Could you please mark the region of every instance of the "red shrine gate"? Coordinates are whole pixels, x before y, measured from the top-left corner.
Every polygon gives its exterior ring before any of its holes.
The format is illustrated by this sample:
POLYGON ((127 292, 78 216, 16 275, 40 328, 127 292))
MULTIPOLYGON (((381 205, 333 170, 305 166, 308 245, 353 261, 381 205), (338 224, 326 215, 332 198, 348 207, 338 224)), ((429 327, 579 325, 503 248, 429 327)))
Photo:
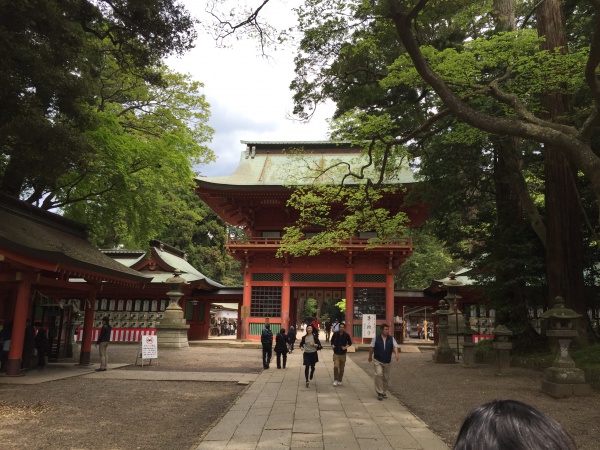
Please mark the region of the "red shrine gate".
MULTIPOLYGON (((347 329, 352 332, 364 313, 377 314, 377 322, 393 324, 394 315, 394 276, 399 267, 412 251, 412 243, 409 237, 372 247, 368 247, 368 240, 376 235, 372 232, 363 234, 343 243, 344 251, 324 252, 317 256, 276 258, 284 228, 295 223, 299 213, 286 204, 292 192, 290 184, 301 185, 310 177, 304 176, 311 167, 326 167, 339 160, 360 162, 361 148, 345 143, 317 142, 244 142, 247 146, 236 172, 228 176, 197 179, 197 194, 228 223, 245 228, 246 236, 242 239, 231 239, 227 246, 228 251, 241 262, 244 272, 243 300, 241 310, 240 338, 258 340, 265 320, 269 318, 273 332, 297 324, 298 303, 307 298, 346 299, 346 317, 347 329), (294 150, 300 147, 304 150, 300 158, 294 150)), ((407 213, 413 225, 420 225, 425 218, 425 207, 404 208, 402 204, 405 193, 399 191, 383 198, 382 203, 393 214, 402 211, 407 213)), ((409 189, 414 180, 409 168, 403 168, 394 181, 409 189)), ((309 233, 317 230, 305 230, 309 233)))

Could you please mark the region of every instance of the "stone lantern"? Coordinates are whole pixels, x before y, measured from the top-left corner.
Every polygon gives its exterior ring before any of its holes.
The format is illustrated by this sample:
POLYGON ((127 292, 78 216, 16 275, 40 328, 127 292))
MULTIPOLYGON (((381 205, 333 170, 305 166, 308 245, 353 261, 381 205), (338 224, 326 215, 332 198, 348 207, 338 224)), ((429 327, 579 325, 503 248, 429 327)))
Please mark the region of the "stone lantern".
POLYGON ((512 343, 510 339, 513 334, 513 332, 503 325, 495 327, 492 346, 496 351, 496 375, 504 375, 510 367, 510 351, 512 348, 512 343))
POLYGON ((187 333, 189 328, 184 317, 183 311, 178 302, 184 295, 182 286, 189 283, 181 276, 182 272, 178 270, 174 270, 173 276, 163 282, 169 284, 170 290, 166 293, 170 301, 168 306, 165 310, 160 323, 156 325, 158 346, 163 347, 178 348, 189 347, 187 333))
POLYGON ((544 379, 542 383, 542 391, 555 398, 562 398, 577 395, 587 395, 591 393, 591 386, 585 383, 585 375, 583 371, 577 368, 569 353, 569 349, 572 339, 577 337, 578 333, 574 326, 576 320, 583 316, 566 307, 563 298, 559 296, 555 298, 554 307, 542 314, 541 318, 547 320, 546 335, 551 338, 557 338, 559 346, 556 358, 551 367, 547 368, 544 373, 544 379))
POLYGON ((447 280, 443 282, 442 286, 446 288, 447 292, 445 299, 448 305, 453 311, 453 317, 449 316, 454 322, 451 326, 449 322, 448 333, 449 335, 453 335, 452 345, 456 344, 456 354, 460 360, 460 344, 461 338, 460 338, 462 326, 459 326, 459 322, 463 319, 462 313, 459 314, 458 303, 462 297, 459 293, 459 288, 465 285, 457 277, 455 272, 450 272, 447 280))
POLYGON ((434 313, 438 318, 438 323, 437 327, 439 336, 439 341, 432 358, 434 362, 446 364, 455 362, 455 358, 453 352, 448 343, 448 331, 449 323, 448 316, 452 314, 452 313, 448 311, 448 304, 443 298, 438 305, 439 309, 434 313))

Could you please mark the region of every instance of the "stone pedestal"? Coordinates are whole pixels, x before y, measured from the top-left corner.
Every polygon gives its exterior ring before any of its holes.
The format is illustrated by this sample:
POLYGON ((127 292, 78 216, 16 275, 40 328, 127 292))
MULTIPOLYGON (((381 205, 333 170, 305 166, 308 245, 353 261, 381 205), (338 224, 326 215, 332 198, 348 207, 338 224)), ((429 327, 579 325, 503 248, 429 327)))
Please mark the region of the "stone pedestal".
POLYGON ((510 367, 510 351, 512 348, 512 343, 508 342, 494 342, 492 345, 496 352, 496 375, 498 376, 505 375, 509 371, 510 367))
POLYGON ((187 332, 189 328, 184 317, 182 308, 176 303, 173 303, 165 309, 163 317, 158 325, 156 324, 158 348, 180 348, 189 347, 187 332))
POLYGON ((439 363, 446 364, 455 363, 455 356, 452 350, 448 344, 448 334, 447 336, 448 329, 448 325, 438 325, 439 343, 432 357, 432 358, 435 363, 439 363))
POLYGON ((585 374, 583 370, 576 368, 574 361, 571 358, 568 351, 570 345, 571 339, 558 339, 559 347, 558 355, 552 366, 544 371, 544 379, 542 382, 542 391, 554 398, 562 398, 574 396, 581 396, 591 394, 592 390, 590 385, 585 383, 585 374))
POLYGON ((462 367, 475 367, 475 344, 466 341, 463 345, 463 356, 462 367))

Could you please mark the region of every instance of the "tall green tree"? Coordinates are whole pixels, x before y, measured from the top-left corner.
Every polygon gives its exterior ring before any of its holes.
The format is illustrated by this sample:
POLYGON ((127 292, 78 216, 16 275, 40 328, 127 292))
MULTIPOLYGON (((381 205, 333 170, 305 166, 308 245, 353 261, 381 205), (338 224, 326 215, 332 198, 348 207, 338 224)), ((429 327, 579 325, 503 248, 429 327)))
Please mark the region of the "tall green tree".
POLYGON ((98 150, 87 132, 97 130, 105 120, 97 116, 98 102, 101 96, 103 76, 109 70, 138 77, 150 86, 165 87, 168 83, 161 77, 160 60, 169 54, 186 52, 195 38, 194 21, 183 7, 172 0, 120 0, 115 2, 104 0, 33 0, 29 1, 0 1, 0 105, 0 191, 37 202, 46 189, 54 187, 55 181, 70 172, 81 172, 98 150))
MULTIPOLYGON (((596 207, 585 212, 597 215, 600 198, 600 160, 593 144, 597 131, 598 86, 594 73, 600 60, 596 49, 600 38, 596 32, 573 38, 577 41, 572 53, 539 51, 539 43, 529 30, 528 16, 518 16, 526 31, 499 33, 490 31, 502 28, 498 16, 508 12, 501 10, 502 2, 440 1, 424 1, 414 2, 397 1, 381 2, 325 2, 307 1, 299 11, 300 27, 304 36, 297 62, 297 78, 291 86, 296 90, 297 113, 310 114, 314 104, 326 98, 334 99, 340 107, 337 114, 343 121, 338 127, 339 131, 381 142, 390 149, 403 144, 412 148, 417 157, 429 138, 449 132, 448 118, 452 116, 476 130, 510 139, 537 143, 533 150, 546 155, 558 146, 570 164, 583 174, 583 181, 594 192, 596 207), (578 114, 569 120, 549 118, 542 99, 546 92, 558 90, 577 99, 578 114)), ((585 301, 569 283, 561 282, 569 276, 551 280, 550 296, 556 295, 558 286, 570 305, 583 313, 586 308, 585 301)), ((518 196, 533 225, 539 222, 533 193, 525 190, 526 195, 518 196)), ((505 208, 502 218, 522 216, 518 211, 510 212, 510 195, 503 195, 496 208, 505 208)), ((508 158, 512 165, 496 164, 497 176, 502 166, 509 167, 505 171, 509 176, 524 158, 508 158)), ((561 232, 553 234, 546 247, 554 246, 574 225, 569 225, 561 232)), ((510 178, 517 194, 522 193, 525 177, 521 177, 520 187, 510 178)), ((557 256, 549 252, 548 267, 557 263, 557 256)), ((499 193, 506 181, 496 178, 496 189, 499 193)), ((511 155, 496 152, 496 163, 511 155)), ((484 173, 489 167, 489 163, 476 166, 484 173)), ((472 131, 464 130, 463 139, 468 139, 472 131)), ((539 225, 536 230, 540 240, 543 233, 539 225)), ((453 157, 460 157, 460 145, 453 157)), ((592 228, 598 229, 598 222, 594 219, 592 228)), ((523 9, 531 5, 519 3, 523 9)), ((557 185, 565 186, 565 179, 557 185)))
POLYGON ((228 226, 191 190, 171 191, 170 200, 164 206, 161 216, 165 218, 168 222, 165 228, 158 236, 160 240, 176 247, 186 252, 188 262, 209 278, 229 286, 243 286, 243 277, 239 262, 226 252, 225 247, 228 235, 228 226))

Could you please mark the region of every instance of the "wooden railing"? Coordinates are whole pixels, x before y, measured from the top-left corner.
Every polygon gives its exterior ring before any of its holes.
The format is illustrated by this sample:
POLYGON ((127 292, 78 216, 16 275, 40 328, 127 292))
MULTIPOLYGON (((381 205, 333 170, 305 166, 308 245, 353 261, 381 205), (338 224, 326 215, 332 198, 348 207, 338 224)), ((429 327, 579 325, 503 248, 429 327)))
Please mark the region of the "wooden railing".
MULTIPOLYGON (((253 247, 258 248, 278 248, 281 244, 281 238, 265 237, 255 237, 233 238, 229 237, 227 245, 232 248, 249 248, 253 247)), ((410 237, 388 240, 371 246, 374 248, 412 248, 412 238, 410 237)), ((352 239, 341 241, 340 245, 347 248, 358 248, 363 249, 369 246, 369 239, 352 238, 352 239)))

